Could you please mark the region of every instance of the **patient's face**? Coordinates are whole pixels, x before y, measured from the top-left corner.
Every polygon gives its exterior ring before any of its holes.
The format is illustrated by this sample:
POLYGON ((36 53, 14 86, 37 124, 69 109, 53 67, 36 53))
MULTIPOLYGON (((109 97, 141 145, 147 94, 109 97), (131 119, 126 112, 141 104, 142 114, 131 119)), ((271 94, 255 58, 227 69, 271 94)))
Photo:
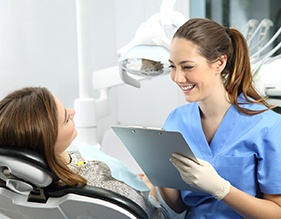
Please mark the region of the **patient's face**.
POLYGON ((63 105, 59 99, 55 97, 56 102, 58 111, 58 136, 57 141, 55 145, 55 151, 57 155, 62 155, 63 157, 63 154, 77 135, 77 133, 73 119, 75 113, 74 109, 66 108, 63 105))

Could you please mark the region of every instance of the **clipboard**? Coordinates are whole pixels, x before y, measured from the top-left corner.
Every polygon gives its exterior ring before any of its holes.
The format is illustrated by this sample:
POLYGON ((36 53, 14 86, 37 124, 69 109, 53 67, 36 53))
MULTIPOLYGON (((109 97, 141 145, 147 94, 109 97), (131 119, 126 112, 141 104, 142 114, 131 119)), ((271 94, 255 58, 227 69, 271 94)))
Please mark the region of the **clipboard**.
POLYGON ((169 160, 174 152, 182 154, 197 163, 198 162, 195 156, 180 132, 174 131, 166 131, 162 129, 128 126, 113 126, 111 127, 135 160, 154 186, 173 188, 182 190, 199 191, 183 181, 178 171, 169 160))

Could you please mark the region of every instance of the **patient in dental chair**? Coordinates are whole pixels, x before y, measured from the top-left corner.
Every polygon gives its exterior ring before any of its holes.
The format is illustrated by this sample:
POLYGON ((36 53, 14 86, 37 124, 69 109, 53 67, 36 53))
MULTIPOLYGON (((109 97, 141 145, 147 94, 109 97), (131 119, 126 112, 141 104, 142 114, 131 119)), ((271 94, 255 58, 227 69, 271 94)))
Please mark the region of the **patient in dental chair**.
MULTIPOLYGON (((52 95, 47 88, 39 87, 25 87, 9 94, 0 101, 0 145, 28 148, 39 152, 59 179, 58 184, 64 184, 72 186, 79 185, 91 185, 105 188, 123 195, 131 199, 141 206, 146 212, 149 218, 176 218, 177 214, 171 215, 167 215, 169 211, 158 202, 153 185, 147 180, 142 181, 139 177, 132 175, 131 179, 127 182, 120 180, 120 177, 114 177, 111 169, 107 162, 103 162, 104 157, 109 160, 114 168, 114 161, 97 149, 90 150, 92 154, 97 154, 97 159, 93 160, 86 160, 78 151, 69 154, 67 149, 76 137, 77 133, 73 120, 75 111, 72 109, 65 108, 58 98, 52 95), (146 186, 143 182, 147 182, 146 186), (151 191, 149 195, 149 188, 151 191)), ((122 177, 122 167, 116 171, 122 177)))

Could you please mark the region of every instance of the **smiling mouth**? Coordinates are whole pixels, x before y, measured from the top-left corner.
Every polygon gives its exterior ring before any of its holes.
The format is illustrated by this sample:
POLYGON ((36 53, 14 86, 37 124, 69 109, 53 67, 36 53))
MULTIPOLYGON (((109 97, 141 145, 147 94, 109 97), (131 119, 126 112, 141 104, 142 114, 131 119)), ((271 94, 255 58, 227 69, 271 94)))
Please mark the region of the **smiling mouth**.
POLYGON ((182 89, 185 93, 185 91, 189 91, 193 89, 195 86, 196 85, 191 85, 189 86, 181 86, 182 89))

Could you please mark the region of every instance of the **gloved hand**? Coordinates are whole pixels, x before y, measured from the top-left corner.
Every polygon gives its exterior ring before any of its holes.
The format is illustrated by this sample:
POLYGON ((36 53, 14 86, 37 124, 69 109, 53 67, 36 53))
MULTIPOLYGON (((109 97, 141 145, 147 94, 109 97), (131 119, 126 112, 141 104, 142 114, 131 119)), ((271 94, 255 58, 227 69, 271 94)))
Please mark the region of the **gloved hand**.
POLYGON ((219 176, 218 174, 211 164, 208 162, 197 158, 199 165, 190 159, 182 155, 175 153, 174 152, 170 160, 180 173, 181 176, 184 181, 193 187, 197 189, 208 193, 212 195, 219 200, 223 199, 230 191, 230 183, 226 180, 219 176))

